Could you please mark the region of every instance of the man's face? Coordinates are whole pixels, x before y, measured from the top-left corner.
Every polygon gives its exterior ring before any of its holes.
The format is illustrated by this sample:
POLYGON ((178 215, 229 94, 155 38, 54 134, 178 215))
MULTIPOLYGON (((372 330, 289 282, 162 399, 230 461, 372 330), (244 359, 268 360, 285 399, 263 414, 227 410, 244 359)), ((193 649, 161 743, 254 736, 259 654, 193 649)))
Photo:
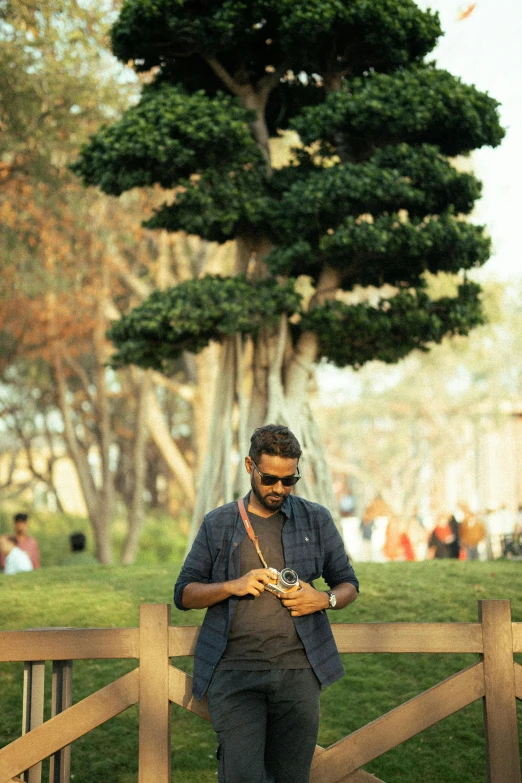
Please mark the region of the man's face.
POLYGON ((27 521, 21 520, 15 520, 14 523, 14 527, 15 535, 20 537, 24 537, 27 533, 27 521))
MULTIPOLYGON (((247 457, 245 461, 247 470, 250 474, 252 491, 259 502, 264 508, 275 513, 282 505, 284 501, 291 491, 292 487, 284 486, 280 481, 270 486, 263 485, 261 477, 255 468, 251 458, 247 457)), ((256 464, 260 472, 264 474, 283 478, 295 475, 297 471, 298 459, 262 454, 256 464)))

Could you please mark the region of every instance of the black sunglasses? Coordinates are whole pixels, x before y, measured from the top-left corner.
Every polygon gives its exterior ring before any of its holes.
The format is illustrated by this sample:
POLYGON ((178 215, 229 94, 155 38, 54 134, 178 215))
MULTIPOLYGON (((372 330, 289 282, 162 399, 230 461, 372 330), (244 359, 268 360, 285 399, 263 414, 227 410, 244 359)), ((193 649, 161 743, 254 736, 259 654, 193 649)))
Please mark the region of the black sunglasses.
POLYGON ((297 466, 297 476, 292 476, 280 477, 272 475, 266 474, 261 473, 255 462, 252 459, 252 464, 259 475, 261 480, 261 484, 267 486, 272 486, 277 484, 280 480, 283 486, 293 486, 299 481, 301 477, 299 469, 299 466, 297 466))

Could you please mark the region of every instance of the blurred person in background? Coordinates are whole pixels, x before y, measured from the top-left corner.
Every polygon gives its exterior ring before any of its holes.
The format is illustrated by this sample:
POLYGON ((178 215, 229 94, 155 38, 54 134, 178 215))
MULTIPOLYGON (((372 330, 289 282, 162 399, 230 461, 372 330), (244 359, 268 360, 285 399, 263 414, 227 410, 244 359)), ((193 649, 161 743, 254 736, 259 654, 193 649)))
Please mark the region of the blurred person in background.
POLYGON ((459 558, 460 548, 458 533, 458 523, 453 515, 449 515, 443 513, 438 516, 436 525, 432 532, 428 542, 428 558, 431 559, 459 558))
POLYGON ((422 560, 426 559, 428 545, 427 543, 428 533, 422 521, 422 518, 416 506, 407 521, 404 529, 411 543, 414 555, 413 559, 418 560, 422 560))
POLYGON ((22 572, 28 572, 33 571, 33 566, 27 553, 22 550, 17 544, 15 536, 2 535, 0 538, 0 552, 4 560, 4 568, 3 573, 6 575, 13 575, 22 572))
MULTIPOLYGON (((40 569, 40 558, 39 547, 36 539, 28 534, 28 513, 19 512, 13 516, 14 535, 16 539, 16 543, 17 547, 26 553, 29 557, 31 561, 33 569, 40 569)), ((0 553, 0 567, 5 569, 5 556, 0 553)))
POLYGON ((89 565, 98 564, 98 561, 86 551, 86 536, 81 532, 76 532, 69 535, 70 551, 70 555, 60 564, 63 566, 68 566, 89 565))
POLYGON ((414 550, 409 532, 409 525, 397 516, 392 515, 389 520, 386 530, 386 538, 384 548, 384 552, 387 558, 391 561, 413 561, 416 559, 414 550))
POLYGON ((380 494, 377 494, 374 498, 367 506, 364 513, 363 519, 360 525, 360 531, 362 546, 360 560, 364 561, 383 562, 388 558, 386 551, 386 546, 389 523, 393 516, 392 510, 380 494))
POLYGON ((486 538, 486 528, 483 522, 474 514, 466 503, 460 502, 459 507, 463 515, 459 528, 460 545, 464 548, 467 560, 479 560, 479 544, 486 538))

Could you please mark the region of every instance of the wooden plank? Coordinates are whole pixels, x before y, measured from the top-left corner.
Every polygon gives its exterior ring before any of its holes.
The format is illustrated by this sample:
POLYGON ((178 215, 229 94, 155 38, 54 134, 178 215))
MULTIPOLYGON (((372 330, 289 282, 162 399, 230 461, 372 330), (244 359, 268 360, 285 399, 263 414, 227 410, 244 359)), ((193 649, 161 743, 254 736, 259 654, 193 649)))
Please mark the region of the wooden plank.
POLYGON ((196 645, 197 639, 201 630, 199 626, 169 626, 169 656, 173 657, 180 656, 189 656, 194 654, 196 645))
MULTIPOLYGON (((340 779, 336 783, 385 783, 372 774, 360 769, 340 779)), ((314 758, 320 753, 326 751, 322 746, 317 746, 314 754, 314 758)))
POLYGON ((485 689, 484 704, 484 718, 486 738, 488 779, 489 783, 521 783, 520 758, 518 736, 512 630, 510 604, 509 600, 479 600, 479 616, 482 622, 484 651, 483 656, 485 689))
POLYGON ((208 709, 206 698, 198 701, 193 697, 192 690, 192 677, 173 666, 169 666, 169 697, 170 701, 198 715, 205 720, 210 721, 210 715, 208 709))
POLYGON ((122 659, 139 658, 139 631, 136 627, 122 629, 85 629, 6 631, 0 633, 0 661, 59 660, 101 659, 111 658, 122 659))
MULTIPOLYGON (((482 653, 482 630, 479 623, 372 623, 356 624, 344 623, 331 625, 339 652, 345 653, 468 653, 482 653)), ((169 656, 180 656, 193 655, 200 629, 193 626, 171 626, 169 630, 169 656)))
POLYGON ((170 607, 166 604, 141 604, 140 609, 140 682, 139 726, 139 783, 170 783, 171 779, 169 672, 169 656, 168 633, 170 614, 170 607))
MULTIPOLYGON (((24 683, 22 729, 22 736, 43 724, 44 714, 45 663, 44 660, 26 662, 24 666, 24 683)), ((42 775, 42 764, 39 762, 26 771, 23 776, 24 780, 28 783, 41 783, 42 775)))
POLYGON ((368 773, 363 770, 358 770, 352 774, 345 777, 340 780, 339 783, 383 783, 385 782, 370 773, 368 773))
POLYGON ((517 663, 514 664, 515 686, 515 693, 517 699, 522 700, 522 666, 517 663))
POLYGON ((485 694, 483 668, 482 663, 478 663, 456 674, 368 724, 314 757, 310 783, 338 783, 374 759, 432 725, 466 706, 485 694))
POLYGON ((522 653, 522 623, 518 622, 512 624, 513 651, 515 653, 522 653))
POLYGON ((479 623, 366 623, 364 624, 332 624, 332 629, 339 652, 346 653, 482 653, 482 630, 479 623))
MULTIPOLYGON (((51 717, 54 717, 72 706, 72 661, 53 661, 52 680, 51 709, 51 717)), ((70 783, 70 769, 71 747, 72 746, 68 745, 50 757, 49 776, 49 783, 70 783)))
POLYGON ((29 766, 34 765, 136 703, 139 697, 139 670, 136 669, 87 697, 63 712, 0 750, 0 783, 7 783, 29 766))

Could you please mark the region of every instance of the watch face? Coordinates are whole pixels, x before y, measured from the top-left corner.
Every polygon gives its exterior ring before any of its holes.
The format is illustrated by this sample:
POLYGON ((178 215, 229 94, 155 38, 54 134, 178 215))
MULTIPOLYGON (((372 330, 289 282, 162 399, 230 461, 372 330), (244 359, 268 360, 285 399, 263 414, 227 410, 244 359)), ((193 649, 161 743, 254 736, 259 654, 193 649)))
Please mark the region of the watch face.
POLYGON ((336 595, 333 593, 329 593, 329 607, 331 608, 335 608, 336 604, 336 595))

